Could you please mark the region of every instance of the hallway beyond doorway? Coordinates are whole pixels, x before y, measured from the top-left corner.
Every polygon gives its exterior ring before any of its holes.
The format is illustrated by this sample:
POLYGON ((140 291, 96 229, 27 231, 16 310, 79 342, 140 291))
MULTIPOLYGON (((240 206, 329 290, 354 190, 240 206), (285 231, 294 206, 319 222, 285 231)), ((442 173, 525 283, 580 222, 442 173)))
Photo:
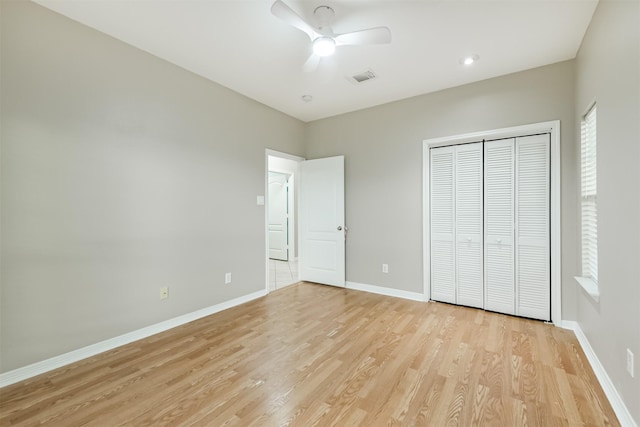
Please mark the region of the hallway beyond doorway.
POLYGON ((269 259, 269 288, 272 290, 278 289, 292 284, 298 282, 298 264, 297 260, 284 261, 269 259))

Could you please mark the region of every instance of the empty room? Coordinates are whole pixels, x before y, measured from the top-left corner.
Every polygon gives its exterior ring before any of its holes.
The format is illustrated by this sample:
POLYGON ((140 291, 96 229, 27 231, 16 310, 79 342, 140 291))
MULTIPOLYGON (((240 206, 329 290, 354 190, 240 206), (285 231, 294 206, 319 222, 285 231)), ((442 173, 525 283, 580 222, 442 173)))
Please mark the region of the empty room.
POLYGON ((407 1, 193 0, 0 0, 0 426, 139 426, 143 425, 262 426, 639 426, 640 418, 640 262, 640 0, 415 0, 407 1))

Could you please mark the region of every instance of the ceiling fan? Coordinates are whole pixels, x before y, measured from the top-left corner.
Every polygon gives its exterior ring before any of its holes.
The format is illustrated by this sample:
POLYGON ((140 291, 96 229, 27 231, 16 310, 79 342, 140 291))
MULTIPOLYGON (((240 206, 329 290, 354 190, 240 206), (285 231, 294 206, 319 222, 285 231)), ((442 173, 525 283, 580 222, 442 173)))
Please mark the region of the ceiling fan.
POLYGON ((337 47, 344 45, 386 44, 391 42, 391 33, 388 27, 381 26, 335 35, 330 26, 335 14, 333 9, 328 6, 319 6, 314 11, 314 16, 317 21, 316 27, 306 21, 281 0, 276 0, 271 7, 272 14, 283 21, 307 34, 312 42, 313 52, 303 66, 303 70, 308 72, 316 70, 322 57, 332 55, 337 47))

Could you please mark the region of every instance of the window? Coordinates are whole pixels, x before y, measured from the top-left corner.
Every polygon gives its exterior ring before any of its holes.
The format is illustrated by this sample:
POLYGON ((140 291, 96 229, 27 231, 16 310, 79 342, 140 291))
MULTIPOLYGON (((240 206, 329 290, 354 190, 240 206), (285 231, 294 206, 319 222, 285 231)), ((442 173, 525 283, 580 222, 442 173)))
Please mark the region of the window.
POLYGON ((597 300, 598 288, 597 223, 597 187, 596 134, 596 109, 595 104, 583 118, 581 125, 581 235, 582 267, 581 278, 577 281, 597 300))

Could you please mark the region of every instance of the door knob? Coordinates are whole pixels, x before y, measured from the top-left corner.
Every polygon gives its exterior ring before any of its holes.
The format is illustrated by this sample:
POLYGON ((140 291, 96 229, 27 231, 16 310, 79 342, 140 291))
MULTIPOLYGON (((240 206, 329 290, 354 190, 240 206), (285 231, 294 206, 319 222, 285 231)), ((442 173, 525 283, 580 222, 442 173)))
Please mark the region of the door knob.
POLYGON ((337 229, 339 231, 343 230, 342 229, 342 226, 338 226, 337 229))

